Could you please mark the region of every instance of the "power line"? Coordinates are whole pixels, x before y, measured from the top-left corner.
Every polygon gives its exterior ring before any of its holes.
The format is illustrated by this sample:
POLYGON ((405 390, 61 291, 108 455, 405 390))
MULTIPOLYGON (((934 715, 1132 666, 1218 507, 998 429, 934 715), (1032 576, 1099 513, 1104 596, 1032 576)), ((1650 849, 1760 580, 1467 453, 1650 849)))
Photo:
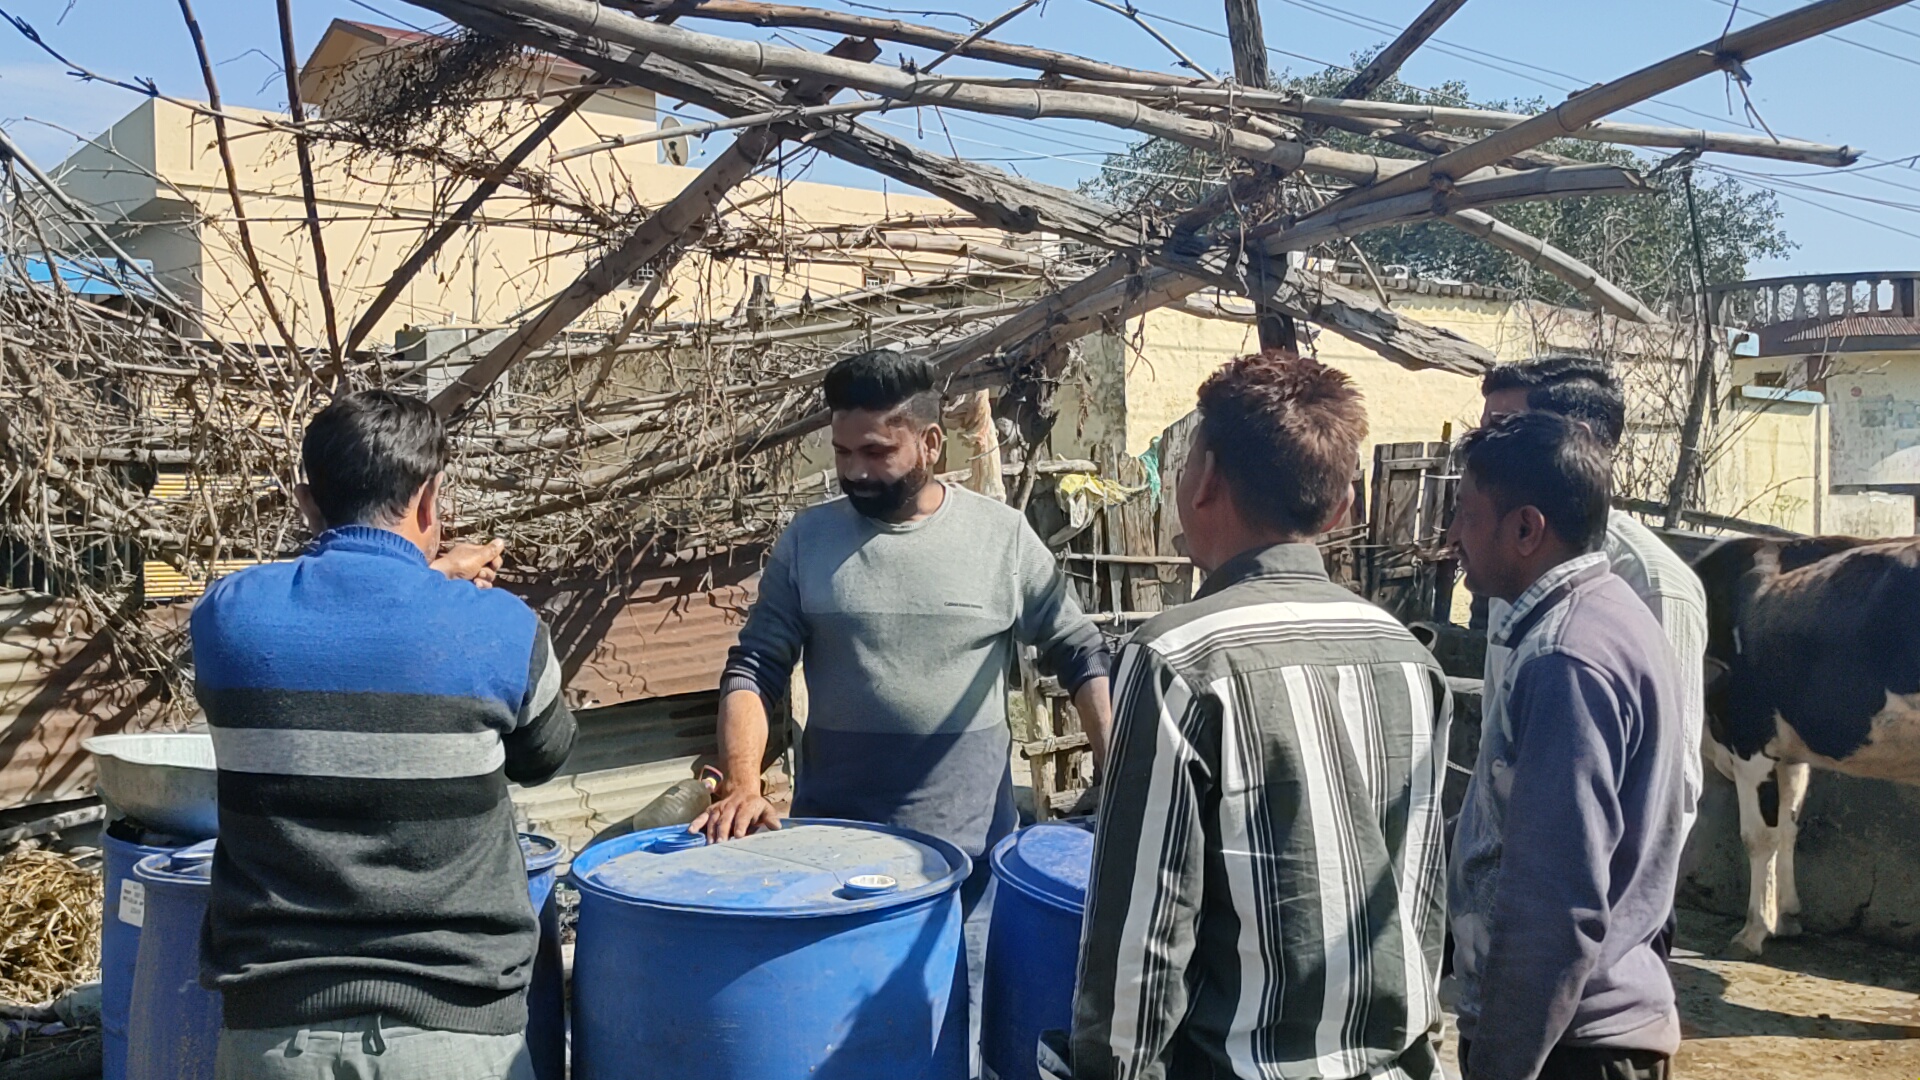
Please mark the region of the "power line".
MULTIPOLYGON (((1843 36, 1836 32, 1827 32, 1824 36, 1863 50, 1916 66, 1920 66, 1920 61, 1909 56, 1892 52, 1843 36)), ((1775 16, 1744 4, 1744 0, 1709 0, 1723 6, 1750 13, 1757 18, 1769 18, 1775 16)), ((1885 29, 1920 39, 1920 34, 1878 19, 1868 19, 1867 22, 1885 29)))
MULTIPOLYGON (((1879 206, 1920 214, 1920 204, 1904 202, 1851 193, 1807 183, 1773 177, 1768 183, 1868 203, 1879 206)), ((1749 181, 1761 181, 1765 175, 1722 165, 1712 165, 1712 169, 1717 172, 1749 181)))
MULTIPOLYGON (((1747 181, 1755 186, 1772 192, 1780 197, 1806 204, 1849 219, 1916 239, 1920 239, 1920 232, 1912 232, 1886 223, 1882 221, 1849 212, 1808 197, 1774 187, 1767 183, 1756 181, 1747 181)), ((1703 169, 1716 170, 1717 166, 1703 165, 1703 169)))
POLYGON ((1920 159, 1920 154, 1901 159, 1877 160, 1868 165, 1854 168, 1829 170, 1820 172, 1781 173, 1753 172, 1753 176, 1776 180, 1803 180, 1809 178, 1837 175, 1854 177, 1902 190, 1920 193, 1920 185, 1904 183, 1876 174, 1867 170, 1896 165, 1911 165, 1920 159))
POLYGON ((404 28, 413 30, 420 33, 431 33, 431 32, 415 24, 399 18, 363 0, 348 0, 354 5, 380 16, 404 28))

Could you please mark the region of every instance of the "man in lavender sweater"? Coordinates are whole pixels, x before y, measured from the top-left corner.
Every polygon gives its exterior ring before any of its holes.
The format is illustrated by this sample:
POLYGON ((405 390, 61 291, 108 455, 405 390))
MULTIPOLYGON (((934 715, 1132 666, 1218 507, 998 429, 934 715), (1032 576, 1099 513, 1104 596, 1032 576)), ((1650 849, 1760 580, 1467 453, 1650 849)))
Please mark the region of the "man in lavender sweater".
POLYGON ((1491 643, 1513 650, 1496 686, 1486 686, 1480 753, 1456 833, 1449 899, 1460 997, 1461 1060, 1467 1080, 1664 1080, 1680 1037, 1673 987, 1656 944, 1670 911, 1684 833, 1683 718, 1674 659, 1657 622, 1599 550, 1608 519, 1608 454, 1585 427, 1555 414, 1516 414, 1470 434, 1461 444, 1466 466, 1451 536, 1471 590, 1512 604, 1490 632, 1491 643))

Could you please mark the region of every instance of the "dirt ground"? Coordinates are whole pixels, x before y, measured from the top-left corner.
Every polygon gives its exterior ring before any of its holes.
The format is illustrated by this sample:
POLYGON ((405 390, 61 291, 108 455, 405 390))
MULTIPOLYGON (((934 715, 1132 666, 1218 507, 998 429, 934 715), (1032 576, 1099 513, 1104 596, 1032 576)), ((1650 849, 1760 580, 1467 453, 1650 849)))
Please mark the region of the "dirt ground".
MULTIPOLYGON (((1759 963, 1719 959, 1723 946, 1739 927, 1739 921, 1683 910, 1671 971, 1679 998, 1684 1040, 1672 1074, 1679 1080, 1914 1080, 1920 1076, 1920 954, 1840 937, 1816 936, 1770 941, 1759 963)), ((1447 1035, 1446 1064, 1450 1076, 1457 1076, 1452 1028, 1447 1035)))

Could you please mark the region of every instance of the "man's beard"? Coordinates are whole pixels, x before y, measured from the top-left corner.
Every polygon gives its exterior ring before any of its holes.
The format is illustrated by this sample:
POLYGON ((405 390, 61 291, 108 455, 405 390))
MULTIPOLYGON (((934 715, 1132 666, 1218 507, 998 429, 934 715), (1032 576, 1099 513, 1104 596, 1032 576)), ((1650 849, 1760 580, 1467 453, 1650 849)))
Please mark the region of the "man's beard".
POLYGON ((841 487, 849 502, 857 512, 870 518, 888 520, 898 516, 915 498, 931 479, 929 469, 923 465, 901 478, 891 482, 867 481, 856 482, 842 481, 841 487))

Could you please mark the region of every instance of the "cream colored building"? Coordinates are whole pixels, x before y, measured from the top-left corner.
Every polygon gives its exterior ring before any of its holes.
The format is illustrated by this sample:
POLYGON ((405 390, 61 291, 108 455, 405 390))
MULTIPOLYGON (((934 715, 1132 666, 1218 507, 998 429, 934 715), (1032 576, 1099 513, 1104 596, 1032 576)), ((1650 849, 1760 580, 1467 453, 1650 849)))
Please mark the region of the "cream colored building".
MULTIPOLYGON (((525 170, 547 175, 548 198, 506 185, 411 283, 366 339, 368 346, 389 346, 408 327, 501 325, 536 308, 572 281, 592 257, 699 174, 668 159, 685 156, 685 137, 552 161, 557 152, 657 130, 660 118, 650 91, 623 88, 599 91, 526 160, 525 170)), ((61 163, 56 171, 65 190, 96 210, 132 256, 145 260, 220 333, 245 342, 278 343, 241 252, 211 117, 194 108, 155 99, 143 104, 61 163)), ((466 132, 438 145, 442 156, 354 152, 352 123, 330 141, 314 140, 315 170, 331 287, 342 323, 349 323, 471 184, 449 161, 487 161, 511 146, 556 103, 556 93, 576 88, 590 75, 582 66, 537 56, 496 71, 457 123, 438 130, 466 132)), ((253 241, 276 302, 303 347, 326 341, 293 141, 282 115, 228 107, 232 154, 253 241)), ((825 252, 767 264, 735 259, 717 267, 691 256, 674 272, 669 319, 727 315, 757 274, 766 274, 776 302, 829 295, 886 277, 951 269, 963 255, 891 251, 854 261, 825 252)), ((302 69, 303 98, 331 121, 365 107, 368 95, 431 44, 428 36, 336 19, 302 69)), ((774 183, 761 179, 740 186, 728 200, 729 226, 864 225, 904 216, 953 214, 952 206, 936 198, 807 182, 774 183)), ((574 329, 604 329, 634 297, 634 288, 619 290, 574 329)), ((441 118, 430 114, 411 120, 417 135, 433 134, 441 118)))
MULTIPOLYGON (((1803 532, 1842 531, 1885 536, 1913 531, 1911 500, 1842 487, 1834 493, 1832 463, 1848 444, 1832 425, 1846 421, 1848 410, 1828 408, 1825 395, 1753 375, 1767 363, 1736 358, 1707 428, 1705 477, 1697 508, 1803 532)), ((1660 501, 1675 467, 1687 385, 1686 357, 1697 346, 1683 327, 1645 328, 1584 312, 1519 300, 1500 290, 1465 284, 1396 279, 1384 282, 1393 311, 1481 344, 1503 363, 1555 350, 1593 351, 1622 358, 1630 396, 1629 433, 1616 482, 1627 493, 1660 501)), ((1081 369, 1070 376, 1053 442, 1057 455, 1091 457, 1144 454, 1167 427, 1194 407, 1199 383, 1228 359, 1259 347, 1249 304, 1215 298, 1220 317, 1200 317, 1185 309, 1162 309, 1130 323, 1125 333, 1088 339, 1081 369)), ((1437 370, 1412 371, 1328 331, 1318 331, 1309 347, 1317 356, 1351 374, 1365 398, 1371 427, 1362 460, 1370 465, 1375 444, 1448 440, 1477 422, 1481 409, 1478 379, 1437 370)), ((1860 354, 1828 382, 1853 398, 1886 399, 1893 391, 1874 388, 1910 378, 1906 401, 1920 401, 1920 353, 1913 353, 1909 371, 1880 354, 1860 354)), ((1348 287, 1372 290, 1367 278, 1341 275, 1348 287)), ((1910 444, 1920 444, 1920 417, 1915 417, 1910 444)))
POLYGON ((1753 434, 1740 440, 1755 504, 1792 520, 1799 531, 1869 535, 1908 535, 1915 531, 1912 501, 1920 489, 1920 272, 1866 272, 1751 280, 1715 290, 1721 321, 1747 330, 1748 344, 1733 361, 1731 399, 1738 415, 1751 422, 1753 434), (1811 474, 1817 499, 1793 478, 1811 474), (1773 486, 1756 482, 1771 475, 1773 486))

